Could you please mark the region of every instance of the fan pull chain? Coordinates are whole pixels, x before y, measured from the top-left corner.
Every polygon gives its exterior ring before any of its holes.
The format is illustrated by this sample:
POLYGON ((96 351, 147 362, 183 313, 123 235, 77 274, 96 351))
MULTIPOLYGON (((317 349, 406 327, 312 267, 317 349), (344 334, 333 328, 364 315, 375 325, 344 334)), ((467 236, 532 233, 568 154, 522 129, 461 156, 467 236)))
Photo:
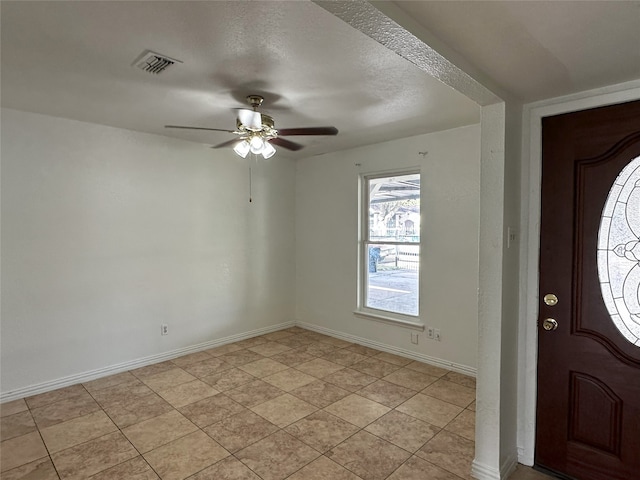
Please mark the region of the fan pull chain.
POLYGON ((251 167, 249 167, 249 203, 252 203, 252 174, 251 167))

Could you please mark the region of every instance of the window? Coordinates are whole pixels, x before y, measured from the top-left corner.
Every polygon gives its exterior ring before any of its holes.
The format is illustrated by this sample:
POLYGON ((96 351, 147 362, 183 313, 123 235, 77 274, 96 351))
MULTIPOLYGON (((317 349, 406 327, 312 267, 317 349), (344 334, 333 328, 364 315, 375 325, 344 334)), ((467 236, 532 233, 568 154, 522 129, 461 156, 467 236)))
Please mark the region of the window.
MULTIPOLYGON (((392 318, 417 317, 419 313, 420 234, 420 174, 417 172, 403 173, 395 175, 371 175, 362 177, 362 229, 360 249, 360 289, 359 312, 385 316, 390 313, 392 318)), ((408 318, 409 322, 415 322, 416 318, 408 318)))

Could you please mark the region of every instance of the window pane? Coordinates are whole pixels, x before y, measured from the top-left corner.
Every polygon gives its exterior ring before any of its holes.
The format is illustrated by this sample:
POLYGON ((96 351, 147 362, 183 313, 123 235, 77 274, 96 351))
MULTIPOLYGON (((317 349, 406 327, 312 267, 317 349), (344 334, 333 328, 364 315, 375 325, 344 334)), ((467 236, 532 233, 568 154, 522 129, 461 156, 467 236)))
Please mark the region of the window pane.
POLYGON ((371 308, 409 315, 418 316, 419 245, 406 244, 402 245, 374 244, 367 244, 365 250, 368 254, 368 264, 365 289, 366 293, 365 306, 371 308))
POLYGON ((420 239, 420 174, 410 174, 386 177, 368 179, 369 193, 369 240, 380 241, 395 241, 419 243, 420 239))

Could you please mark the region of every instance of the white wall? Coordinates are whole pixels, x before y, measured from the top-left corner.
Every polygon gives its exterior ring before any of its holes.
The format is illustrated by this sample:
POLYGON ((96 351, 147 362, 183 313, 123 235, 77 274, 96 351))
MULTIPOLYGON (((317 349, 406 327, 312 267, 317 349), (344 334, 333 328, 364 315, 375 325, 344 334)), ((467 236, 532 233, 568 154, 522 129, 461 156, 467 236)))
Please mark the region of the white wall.
POLYGON ((298 161, 296 173, 296 320, 439 359, 472 370, 476 367, 477 340, 478 242, 480 191, 480 127, 476 125, 368 146, 298 161), (421 321, 442 330, 442 342, 428 341, 423 333, 418 345, 410 344, 410 330, 355 316, 357 284, 358 192, 358 174, 418 166, 422 173, 422 195, 421 204, 423 243, 423 272, 420 292, 421 304, 421 321), (429 152, 424 158, 419 152, 429 152))
POLYGON ((203 145, 97 125, 4 109, 2 113, 2 253, 1 388, 3 395, 13 390, 293 320, 294 260, 294 162, 277 157, 253 168, 253 203, 248 203, 248 164, 229 151, 214 151, 203 145), (160 323, 169 323, 170 335, 160 337, 160 323))

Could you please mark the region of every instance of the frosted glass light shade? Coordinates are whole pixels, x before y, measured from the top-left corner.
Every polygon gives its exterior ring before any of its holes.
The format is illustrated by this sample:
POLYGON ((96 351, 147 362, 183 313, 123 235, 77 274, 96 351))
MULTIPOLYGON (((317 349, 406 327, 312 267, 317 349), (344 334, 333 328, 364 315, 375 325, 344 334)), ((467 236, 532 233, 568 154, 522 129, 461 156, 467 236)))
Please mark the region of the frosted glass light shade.
POLYGON ((266 159, 267 159, 271 157, 276 153, 276 149, 267 141, 266 141, 262 150, 262 156, 266 159))
POLYGON ((235 145, 233 149, 235 153, 243 158, 247 158, 246 157, 249 152, 251 148, 249 142, 245 141, 247 140, 242 140, 235 145))
POLYGON ((265 144, 264 140, 259 136, 255 135, 250 140, 250 149, 251 153, 256 154, 258 154, 262 153, 262 150, 265 144))

